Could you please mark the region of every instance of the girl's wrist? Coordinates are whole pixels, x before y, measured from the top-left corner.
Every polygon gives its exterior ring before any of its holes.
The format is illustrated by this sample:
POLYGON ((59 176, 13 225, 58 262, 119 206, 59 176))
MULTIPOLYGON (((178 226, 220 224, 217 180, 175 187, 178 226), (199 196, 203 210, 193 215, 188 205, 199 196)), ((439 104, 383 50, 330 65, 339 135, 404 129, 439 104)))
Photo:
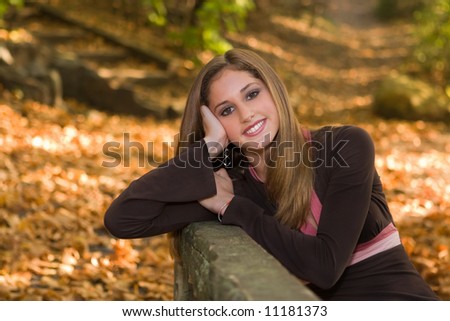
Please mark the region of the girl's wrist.
POLYGON ((218 211, 218 219, 221 223, 222 221, 222 217, 224 214, 229 205, 233 199, 234 198, 234 194, 229 200, 223 203, 218 211))

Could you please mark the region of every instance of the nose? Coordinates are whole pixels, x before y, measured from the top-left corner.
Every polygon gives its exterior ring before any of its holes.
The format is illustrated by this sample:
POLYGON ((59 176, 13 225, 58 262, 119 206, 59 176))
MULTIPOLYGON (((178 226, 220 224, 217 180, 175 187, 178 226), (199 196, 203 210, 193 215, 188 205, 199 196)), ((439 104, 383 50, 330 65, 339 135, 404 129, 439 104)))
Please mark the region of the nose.
POLYGON ((252 109, 244 105, 244 106, 241 105, 239 109, 240 119, 242 123, 250 122, 254 117, 255 115, 252 109))

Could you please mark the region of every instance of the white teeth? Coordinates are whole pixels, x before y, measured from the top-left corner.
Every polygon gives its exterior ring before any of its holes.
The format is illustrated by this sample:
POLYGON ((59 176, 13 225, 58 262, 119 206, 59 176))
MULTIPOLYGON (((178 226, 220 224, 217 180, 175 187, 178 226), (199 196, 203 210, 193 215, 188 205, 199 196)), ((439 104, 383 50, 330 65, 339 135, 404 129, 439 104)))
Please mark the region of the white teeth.
POLYGON ((263 121, 258 122, 255 126, 254 126, 248 130, 247 129, 246 134, 251 134, 255 132, 263 125, 263 121))

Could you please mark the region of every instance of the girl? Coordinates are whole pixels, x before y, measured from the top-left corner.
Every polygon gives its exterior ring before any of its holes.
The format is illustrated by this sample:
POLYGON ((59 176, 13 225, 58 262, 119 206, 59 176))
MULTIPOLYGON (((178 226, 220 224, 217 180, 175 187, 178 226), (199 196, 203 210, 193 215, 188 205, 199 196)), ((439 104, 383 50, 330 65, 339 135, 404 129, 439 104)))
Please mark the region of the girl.
POLYGON ((354 126, 326 127, 313 131, 300 126, 289 103, 285 87, 275 72, 260 56, 249 50, 234 49, 211 60, 198 74, 189 93, 181 126, 177 156, 135 181, 113 201, 105 216, 105 225, 112 235, 121 238, 141 238, 178 230, 193 222, 218 218, 221 223, 239 226, 286 267, 293 274, 303 281, 320 297, 327 300, 434 300, 438 299, 414 268, 403 248, 383 193, 380 179, 374 167, 374 148, 372 140, 364 130, 354 126))

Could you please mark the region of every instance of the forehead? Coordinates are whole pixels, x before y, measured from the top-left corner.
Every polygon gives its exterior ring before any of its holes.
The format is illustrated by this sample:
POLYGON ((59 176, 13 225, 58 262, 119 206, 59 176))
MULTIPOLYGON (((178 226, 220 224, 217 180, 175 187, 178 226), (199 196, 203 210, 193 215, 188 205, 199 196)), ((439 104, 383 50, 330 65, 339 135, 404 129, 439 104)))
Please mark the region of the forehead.
POLYGON ((221 94, 241 92, 239 91, 246 86, 251 83, 258 83, 262 84, 262 81, 259 79, 254 77, 250 72, 246 71, 237 70, 229 69, 225 69, 214 78, 211 83, 209 92, 210 98, 215 98, 210 95, 213 94, 213 95, 221 94))

